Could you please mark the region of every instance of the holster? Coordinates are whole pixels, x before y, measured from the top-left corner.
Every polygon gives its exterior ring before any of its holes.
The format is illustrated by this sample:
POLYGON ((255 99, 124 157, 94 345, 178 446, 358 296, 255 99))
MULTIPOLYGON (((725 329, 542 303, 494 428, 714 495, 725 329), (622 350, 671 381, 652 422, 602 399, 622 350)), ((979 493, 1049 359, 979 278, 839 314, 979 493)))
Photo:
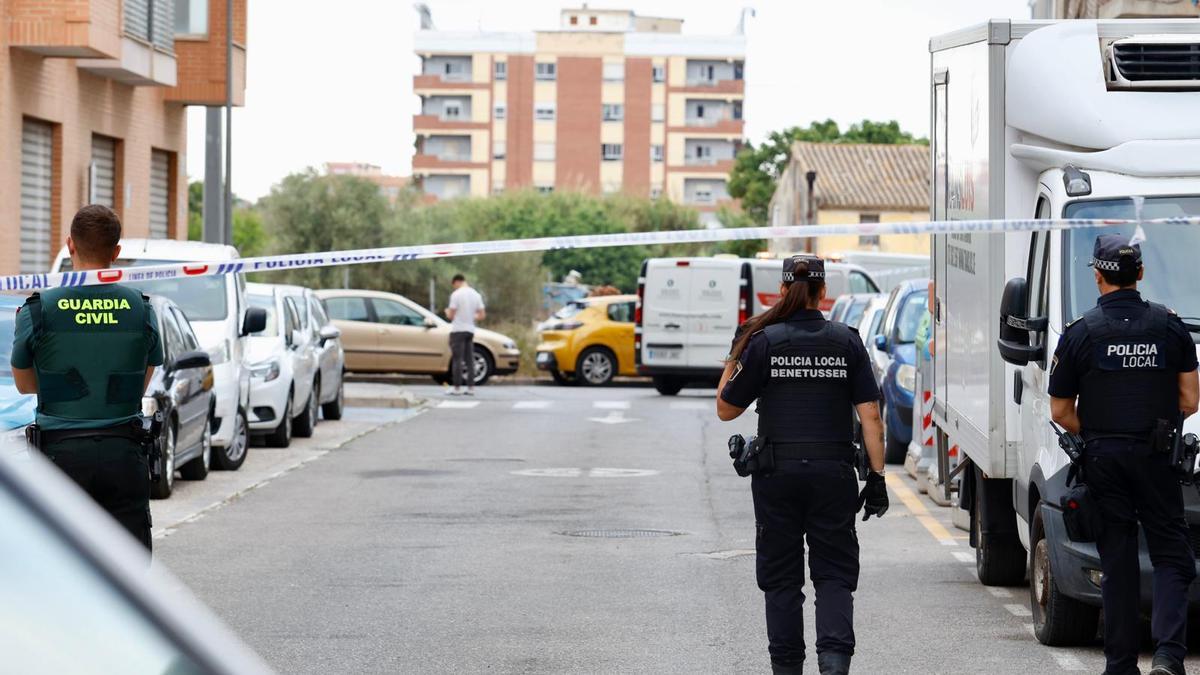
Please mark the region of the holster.
POLYGON ((744 477, 756 474, 761 475, 768 475, 773 472, 775 464, 773 446, 768 439, 761 437, 752 437, 748 440, 740 435, 736 435, 730 438, 729 444, 730 454, 735 471, 739 476, 744 477))
POLYGON ((1067 481, 1068 491, 1060 500, 1067 536, 1071 541, 1079 543, 1090 543, 1096 541, 1103 527, 1103 521, 1098 503, 1083 480, 1081 464, 1072 463, 1068 470, 1067 481))
POLYGON ((1172 452, 1174 439, 1176 432, 1175 424, 1168 420, 1159 418, 1156 421, 1151 441, 1151 449, 1154 454, 1167 454, 1172 452))

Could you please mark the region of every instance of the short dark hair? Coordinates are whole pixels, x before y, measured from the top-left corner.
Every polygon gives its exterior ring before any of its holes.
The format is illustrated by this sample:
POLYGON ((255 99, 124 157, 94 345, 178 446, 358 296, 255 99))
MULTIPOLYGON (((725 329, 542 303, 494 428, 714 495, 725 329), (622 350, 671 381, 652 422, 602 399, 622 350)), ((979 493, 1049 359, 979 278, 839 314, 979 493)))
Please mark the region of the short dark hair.
POLYGON ((465 282, 467 277, 460 273, 455 275, 452 279, 452 283, 465 282))
POLYGON ((1122 258, 1118 271, 1099 270, 1102 277, 1107 284, 1122 288, 1126 288, 1132 286, 1138 282, 1138 275, 1142 268, 1141 264, 1135 264, 1131 257, 1126 256, 1122 258))
POLYGON ((80 209, 73 218, 70 229, 70 235, 78 255, 94 262, 109 262, 122 236, 122 225, 118 216, 109 207, 99 204, 90 204, 80 209))

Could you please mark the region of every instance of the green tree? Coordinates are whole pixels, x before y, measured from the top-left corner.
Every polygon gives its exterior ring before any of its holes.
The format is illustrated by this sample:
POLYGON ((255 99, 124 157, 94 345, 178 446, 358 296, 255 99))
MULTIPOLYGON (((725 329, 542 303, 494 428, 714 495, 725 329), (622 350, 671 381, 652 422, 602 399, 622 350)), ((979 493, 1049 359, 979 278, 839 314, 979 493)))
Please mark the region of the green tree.
POLYGON ((199 181, 191 181, 188 185, 188 209, 187 213, 188 223, 188 239, 195 241, 203 240, 203 183, 199 181))
POLYGON ((903 132, 897 121, 877 122, 866 120, 853 124, 844 134, 833 119, 822 122, 813 122, 806 128, 794 127, 770 133, 765 141, 757 146, 747 142, 739 153, 729 177, 728 190, 730 195, 741 200, 741 208, 753 224, 767 225, 769 204, 774 193, 776 182, 790 161, 792 144, 797 141, 811 142, 903 144, 928 144, 927 139, 914 137, 911 133, 903 132))
POLYGON ((267 249, 267 237, 264 227, 262 214, 255 208, 241 208, 235 210, 232 229, 233 243, 242 257, 251 257, 264 254, 267 249))

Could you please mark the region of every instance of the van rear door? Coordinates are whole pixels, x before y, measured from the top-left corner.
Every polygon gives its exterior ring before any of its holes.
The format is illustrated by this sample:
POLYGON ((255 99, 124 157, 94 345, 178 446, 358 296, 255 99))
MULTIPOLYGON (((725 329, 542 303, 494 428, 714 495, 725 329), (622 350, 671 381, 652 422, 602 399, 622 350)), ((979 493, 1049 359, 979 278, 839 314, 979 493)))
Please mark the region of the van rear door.
POLYGON ((752 270, 752 306, 751 315, 757 315, 766 311, 779 301, 780 297, 779 291, 782 277, 782 260, 753 260, 748 263, 752 270))
POLYGON ((646 261, 642 318, 642 365, 649 368, 658 367, 685 367, 685 332, 687 325, 691 278, 690 259, 651 259, 646 261))
POLYGON ((686 329, 686 365, 693 368, 714 370, 722 368, 723 361, 729 352, 730 342, 738 325, 738 306, 742 281, 741 271, 745 261, 724 259, 693 259, 690 264, 689 308, 686 329))

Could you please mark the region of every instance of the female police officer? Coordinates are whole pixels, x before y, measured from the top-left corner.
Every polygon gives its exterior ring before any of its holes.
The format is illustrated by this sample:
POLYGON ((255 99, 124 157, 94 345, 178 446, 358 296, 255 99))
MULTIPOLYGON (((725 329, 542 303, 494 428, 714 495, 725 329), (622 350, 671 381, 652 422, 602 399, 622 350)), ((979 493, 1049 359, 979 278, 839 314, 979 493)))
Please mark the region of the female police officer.
POLYGON ((721 420, 734 420, 757 398, 759 439, 768 439, 776 461, 772 472, 751 477, 757 532, 757 582, 765 596, 769 649, 773 673, 800 673, 805 654, 803 634, 804 536, 810 548, 812 578, 817 597, 816 622, 818 661, 822 675, 847 674, 855 645, 852 596, 859 576, 858 546, 853 515, 865 504, 866 516, 882 516, 889 504, 884 479, 883 429, 878 407, 879 392, 862 341, 852 328, 826 321, 817 307, 825 296, 824 261, 816 256, 795 256, 784 261, 780 300, 772 309, 748 321, 738 333, 721 382, 716 411, 721 420), (853 413, 856 408, 861 421, 872 471, 860 495, 853 465, 853 413))

